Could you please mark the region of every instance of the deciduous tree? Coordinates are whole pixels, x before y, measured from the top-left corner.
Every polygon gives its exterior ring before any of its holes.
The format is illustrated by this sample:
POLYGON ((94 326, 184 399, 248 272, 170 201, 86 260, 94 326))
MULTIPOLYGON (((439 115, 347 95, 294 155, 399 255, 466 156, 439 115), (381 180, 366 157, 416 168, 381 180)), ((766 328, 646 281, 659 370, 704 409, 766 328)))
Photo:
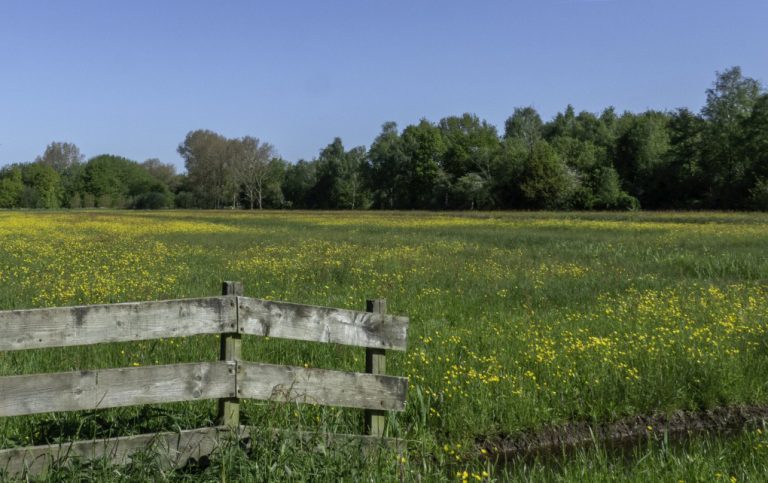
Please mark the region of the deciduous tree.
POLYGON ((185 139, 178 147, 178 152, 185 161, 188 177, 188 186, 197 198, 201 207, 214 208, 222 208, 231 198, 231 193, 233 189, 231 171, 232 163, 228 161, 228 141, 224 136, 208 130, 196 130, 188 133, 185 139))
POLYGON ((256 206, 262 210, 265 191, 276 176, 275 167, 271 162, 275 155, 275 149, 270 143, 263 143, 256 137, 246 136, 237 140, 233 140, 235 162, 233 166, 236 170, 235 175, 252 210, 256 206))
POLYGON ((66 142, 52 142, 46 148, 44 153, 36 158, 35 162, 49 166, 60 174, 72 166, 82 163, 84 158, 79 149, 75 144, 66 142))

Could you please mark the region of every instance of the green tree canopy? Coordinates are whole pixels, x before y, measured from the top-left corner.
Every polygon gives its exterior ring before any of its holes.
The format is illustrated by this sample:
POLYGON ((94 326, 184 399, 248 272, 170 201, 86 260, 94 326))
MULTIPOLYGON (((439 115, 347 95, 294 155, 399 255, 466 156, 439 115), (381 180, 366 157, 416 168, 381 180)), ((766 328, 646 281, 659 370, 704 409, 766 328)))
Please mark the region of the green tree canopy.
POLYGON ((566 165, 558 156, 556 150, 545 141, 541 140, 535 143, 524 164, 520 177, 520 188, 526 207, 535 208, 554 209, 559 208, 566 204, 575 187, 574 179, 570 174, 566 165))
POLYGON ((52 142, 46 148, 43 154, 35 159, 35 163, 47 165, 60 174, 70 168, 83 162, 84 158, 79 149, 75 144, 66 142, 52 142))
POLYGON ((24 166, 22 173, 25 189, 23 195, 23 204, 28 207, 35 208, 51 209, 60 207, 60 177, 54 168, 48 165, 40 163, 32 163, 24 166))
POLYGON ((531 105, 527 107, 519 107, 515 108, 513 113, 505 122, 505 128, 504 139, 519 139, 531 150, 536 142, 542 137, 544 125, 538 113, 531 105))
POLYGON ((179 146, 177 150, 184 160, 187 173, 187 186, 195 196, 200 207, 213 208, 220 208, 226 205, 232 198, 233 187, 231 169, 234 163, 228 162, 229 147, 227 138, 210 130, 196 130, 188 133, 185 139, 179 146))
POLYGON ((0 171, 0 208, 16 208, 21 206, 22 196, 25 187, 22 175, 22 168, 16 164, 2 168, 0 171))
POLYGON ((87 193, 94 196, 97 206, 118 208, 131 207, 141 198, 145 198, 150 193, 156 193, 151 202, 142 199, 141 204, 149 204, 156 208, 158 195, 166 199, 162 206, 169 206, 171 202, 170 197, 170 192, 167 186, 152 176, 136 162, 119 156, 111 155, 99 155, 87 161, 83 174, 87 193))

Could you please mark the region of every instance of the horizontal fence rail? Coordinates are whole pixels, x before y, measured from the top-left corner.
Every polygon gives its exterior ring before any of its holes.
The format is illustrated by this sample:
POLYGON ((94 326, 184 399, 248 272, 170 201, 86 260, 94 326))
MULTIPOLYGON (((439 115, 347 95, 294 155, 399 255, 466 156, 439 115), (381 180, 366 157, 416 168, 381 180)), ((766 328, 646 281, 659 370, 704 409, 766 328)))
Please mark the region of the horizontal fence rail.
POLYGON ((262 300, 248 297, 220 296, 202 298, 24 310, 0 311, 0 351, 9 351, 154 339, 237 332, 252 335, 405 351, 408 318, 367 312, 262 300))
POLYGON ((7 351, 95 344, 111 342, 121 342, 200 335, 236 331, 237 323, 236 301, 234 297, 209 297, 205 298, 144 302, 6 311, 0 311, 0 351, 7 351))
POLYGON ((54 373, 0 376, 0 418, 51 412, 89 410, 139 405, 218 399, 218 418, 220 427, 168 433, 66 443, 57 447, 43 446, 0 450, 0 467, 13 473, 36 472, 68 456, 91 457, 107 456, 116 462, 126 460, 133 451, 158 443, 173 466, 196 455, 209 453, 222 435, 244 430, 239 421, 239 400, 248 399, 356 408, 365 410, 363 427, 369 438, 385 437, 386 411, 404 411, 408 384, 407 378, 385 375, 385 351, 406 349, 408 317, 386 315, 386 300, 369 300, 367 312, 273 301, 244 297, 241 282, 224 282, 222 296, 188 299, 22 310, 0 311, 0 352, 219 334, 220 361, 88 370, 54 373), (240 340, 243 335, 257 336, 357 346, 366 348, 366 373, 352 372, 242 361, 240 340))
POLYGON ((403 411, 408 379, 399 377, 337 371, 246 362, 238 362, 238 396, 244 398, 368 409, 403 411))
POLYGON ((146 404, 225 398, 233 396, 236 391, 235 376, 236 362, 193 363, 139 367, 0 377, 0 416, 15 416, 57 411, 88 410, 146 404))
POLYGON ((239 323, 241 333, 253 335, 296 340, 333 343, 363 347, 379 348, 403 351, 406 349, 408 318, 383 314, 270 301, 243 297, 239 299, 239 323))
POLYGON ((6 417, 58 411, 88 410, 146 404, 215 399, 236 397, 251 399, 368 409, 403 411, 408 379, 400 377, 266 364, 240 361, 235 362, 221 361, 208 363, 194 363, 28 375, 0 377, 0 417, 6 417))
POLYGON ((122 465, 130 463, 134 454, 153 449, 159 457, 158 465, 162 468, 176 468, 184 466, 190 459, 195 460, 211 454, 216 449, 236 442, 246 448, 263 443, 265 437, 277 438, 287 436, 310 443, 320 450, 331 448, 351 448, 358 449, 375 448, 383 444, 399 451, 405 450, 405 443, 399 440, 390 440, 372 436, 332 433, 320 433, 297 431, 285 431, 244 426, 216 426, 204 428, 80 441, 67 442, 56 445, 44 445, 0 450, 0 469, 10 476, 42 473, 52 465, 70 458, 85 460, 104 458, 112 465, 122 465))
POLYGON ((44 445, 0 450, 0 469, 12 477, 18 477, 24 474, 40 474, 47 470, 50 466, 72 458, 87 460, 106 458, 110 464, 119 465, 131 463, 131 456, 137 452, 153 449, 163 458, 159 462, 162 467, 181 467, 191 459, 196 459, 209 454, 226 442, 233 432, 227 427, 211 427, 173 432, 169 432, 70 442, 59 445, 44 445))

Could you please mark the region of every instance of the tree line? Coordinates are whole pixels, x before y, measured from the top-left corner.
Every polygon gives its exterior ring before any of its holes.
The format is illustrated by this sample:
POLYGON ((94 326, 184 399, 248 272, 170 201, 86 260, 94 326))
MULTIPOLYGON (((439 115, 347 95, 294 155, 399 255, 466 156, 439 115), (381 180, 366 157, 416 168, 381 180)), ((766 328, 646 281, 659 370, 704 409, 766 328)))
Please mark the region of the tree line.
POLYGON ((278 156, 274 146, 251 136, 231 139, 209 130, 191 131, 177 148, 187 172, 179 175, 173 166, 152 158, 141 163, 113 155, 100 155, 86 160, 74 144, 54 142, 32 163, 10 165, 0 170, 0 208, 79 208, 100 207, 150 209, 170 207, 187 208, 418 209, 579 209, 583 210, 690 209, 768 210, 768 93, 760 81, 744 76, 738 66, 717 74, 714 85, 706 91, 706 102, 698 113, 683 107, 674 111, 617 112, 610 107, 597 114, 584 111, 578 113, 570 106, 545 123, 533 107, 517 107, 506 121, 502 131, 473 114, 446 117, 434 123, 424 119, 401 130, 394 122, 386 122, 368 149, 363 146, 348 149, 337 137, 313 159, 290 163, 278 156))

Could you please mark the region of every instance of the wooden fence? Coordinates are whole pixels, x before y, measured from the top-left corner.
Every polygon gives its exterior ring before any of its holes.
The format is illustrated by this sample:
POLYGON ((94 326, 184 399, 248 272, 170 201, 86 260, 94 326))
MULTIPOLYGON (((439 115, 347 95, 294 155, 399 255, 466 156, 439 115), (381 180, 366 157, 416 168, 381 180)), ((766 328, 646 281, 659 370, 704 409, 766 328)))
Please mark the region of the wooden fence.
POLYGON ((246 399, 294 402, 364 409, 364 432, 378 438, 384 435, 387 411, 404 410, 408 380, 404 378, 385 375, 386 350, 406 350, 408 317, 386 315, 386 301, 369 299, 365 312, 261 300, 244 296, 241 282, 224 282, 222 296, 204 298, 26 310, 0 311, 0 352, 191 336, 220 333, 220 361, 11 376, 0 377, 0 418, 57 411, 87 410, 146 404, 217 399, 221 426, 176 432, 67 443, 56 447, 42 446, 0 450, 0 468, 11 474, 40 472, 53 461, 72 456, 87 458, 107 457, 117 464, 127 461, 132 453, 151 445, 163 447, 172 465, 181 465, 188 459, 210 452, 222 435, 248 432, 239 424, 239 400, 246 399), (250 335, 366 347, 366 373, 356 373, 249 362, 241 359, 241 336, 250 335))

